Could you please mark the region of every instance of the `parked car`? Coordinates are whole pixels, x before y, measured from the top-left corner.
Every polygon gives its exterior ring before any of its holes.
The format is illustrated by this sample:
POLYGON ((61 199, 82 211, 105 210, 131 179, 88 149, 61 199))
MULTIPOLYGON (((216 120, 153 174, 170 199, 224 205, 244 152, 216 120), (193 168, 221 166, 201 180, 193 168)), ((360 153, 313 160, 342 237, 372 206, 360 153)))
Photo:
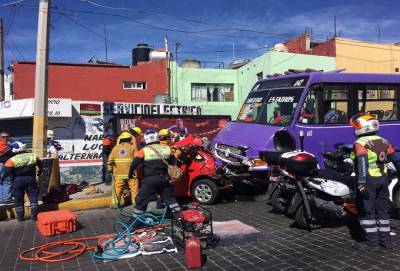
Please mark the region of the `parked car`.
POLYGON ((184 151, 184 157, 190 161, 188 165, 183 164, 182 167, 184 174, 181 180, 175 183, 175 196, 181 196, 190 197, 203 204, 207 205, 215 203, 219 195, 220 190, 232 187, 231 181, 223 176, 216 173, 215 160, 210 149, 203 146, 203 140, 196 138, 190 137, 182 141, 177 143, 174 145, 181 147, 184 151))

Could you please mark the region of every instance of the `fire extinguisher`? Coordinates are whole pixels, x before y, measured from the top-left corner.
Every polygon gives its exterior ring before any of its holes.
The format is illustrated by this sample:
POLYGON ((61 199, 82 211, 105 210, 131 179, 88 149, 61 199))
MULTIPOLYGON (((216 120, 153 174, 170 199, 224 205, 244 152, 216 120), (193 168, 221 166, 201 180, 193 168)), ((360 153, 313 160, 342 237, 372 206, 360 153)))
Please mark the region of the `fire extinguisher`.
POLYGON ((197 268, 201 268, 202 266, 202 257, 201 244, 200 239, 194 236, 190 236, 186 241, 185 245, 186 261, 186 265, 188 269, 197 268))

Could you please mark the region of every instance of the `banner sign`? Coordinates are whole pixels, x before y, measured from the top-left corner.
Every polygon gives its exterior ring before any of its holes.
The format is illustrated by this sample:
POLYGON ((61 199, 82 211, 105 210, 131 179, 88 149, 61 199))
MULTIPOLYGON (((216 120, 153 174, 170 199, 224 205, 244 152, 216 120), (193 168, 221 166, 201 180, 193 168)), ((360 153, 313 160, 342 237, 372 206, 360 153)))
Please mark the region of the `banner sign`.
POLYGON ((114 103, 104 103, 104 113, 107 115, 201 115, 201 110, 200 106, 187 106, 183 105, 163 104, 137 103, 121 103, 118 102, 114 103))
POLYGON ((214 138, 217 134, 230 120, 230 116, 208 116, 204 117, 184 117, 180 118, 166 117, 140 117, 124 118, 122 117, 117 119, 117 125, 119 130, 128 130, 133 127, 137 126, 144 130, 153 130, 158 131, 161 129, 168 128, 170 129, 175 128, 186 127, 192 136, 206 137, 210 140, 214 138))

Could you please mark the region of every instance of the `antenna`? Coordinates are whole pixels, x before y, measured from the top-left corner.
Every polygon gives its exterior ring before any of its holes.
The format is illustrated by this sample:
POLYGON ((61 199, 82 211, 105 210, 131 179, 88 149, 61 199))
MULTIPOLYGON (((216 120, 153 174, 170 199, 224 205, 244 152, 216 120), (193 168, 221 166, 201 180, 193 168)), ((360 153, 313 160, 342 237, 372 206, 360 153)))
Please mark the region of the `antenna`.
POLYGON ((104 36, 105 46, 105 50, 106 62, 108 62, 108 55, 107 40, 107 36, 106 27, 104 24, 104 36))
POLYGON ((336 29, 336 15, 334 15, 334 37, 335 39, 337 34, 336 29))
POLYGON ((233 59, 235 60, 236 59, 235 54, 235 44, 233 41, 232 45, 233 59))
POLYGON ((93 59, 95 56, 94 54, 88 61, 88 63, 93 63, 93 59))
POLYGON ((381 27, 379 23, 378 25, 377 23, 376 28, 378 32, 378 43, 382 42, 381 41, 381 27))

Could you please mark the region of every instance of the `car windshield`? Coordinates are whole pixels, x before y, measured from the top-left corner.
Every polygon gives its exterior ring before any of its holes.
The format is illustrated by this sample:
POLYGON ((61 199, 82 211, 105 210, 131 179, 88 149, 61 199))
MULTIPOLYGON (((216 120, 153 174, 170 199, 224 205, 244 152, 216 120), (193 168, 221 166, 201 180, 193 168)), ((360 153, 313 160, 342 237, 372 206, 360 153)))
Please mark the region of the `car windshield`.
POLYGON ((302 93, 304 89, 302 88, 294 88, 290 89, 278 89, 255 91, 250 93, 239 113, 237 120, 238 122, 255 123, 279 126, 288 126, 292 119, 302 93))

